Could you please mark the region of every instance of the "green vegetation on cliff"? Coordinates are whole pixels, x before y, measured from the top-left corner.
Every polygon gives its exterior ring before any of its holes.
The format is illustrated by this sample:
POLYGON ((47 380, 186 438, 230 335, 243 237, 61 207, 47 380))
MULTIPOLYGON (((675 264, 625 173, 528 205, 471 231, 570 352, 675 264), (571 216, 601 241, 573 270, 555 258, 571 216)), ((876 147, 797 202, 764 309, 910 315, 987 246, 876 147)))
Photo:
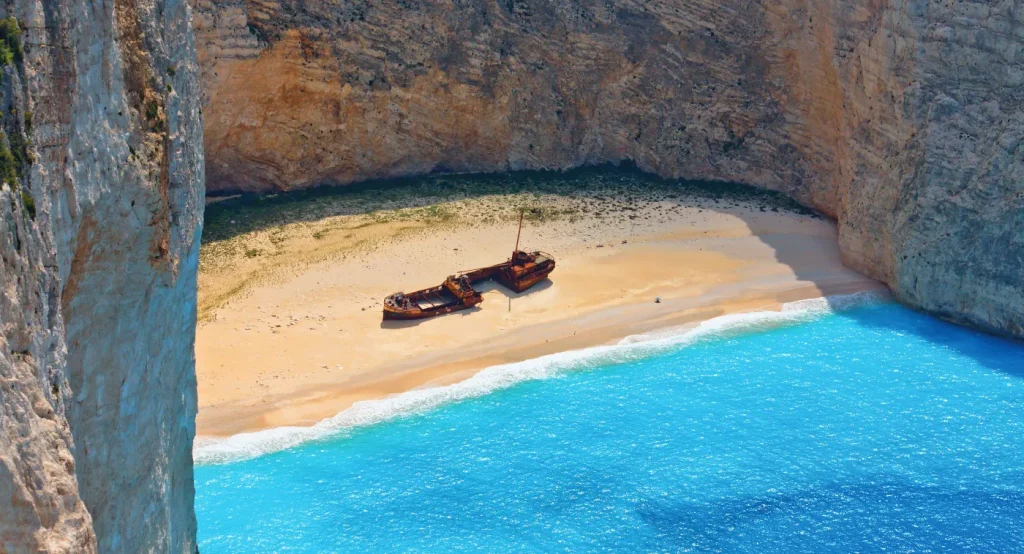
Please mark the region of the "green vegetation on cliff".
MULTIPOLYGON (((30 193, 22 186, 22 182, 32 161, 29 141, 25 134, 31 132, 33 117, 31 112, 26 113, 23 119, 19 118, 17 108, 12 105, 9 110, 9 116, 4 122, 3 128, 0 132, 0 179, 19 192, 24 208, 30 217, 35 218, 35 209, 34 200, 30 193)), ((22 31, 18 22, 13 16, 5 19, 0 19, 0 67, 19 66, 23 63, 24 56, 21 38, 22 31)))
POLYGON ((0 65, 8 65, 14 63, 21 63, 23 56, 21 37, 22 32, 18 23, 14 17, 10 17, 5 19, 0 19, 0 65))
POLYGON ((0 179, 15 188, 19 187, 20 181, 18 178, 17 163, 9 147, 7 146, 8 142, 6 135, 3 131, 0 131, 0 179))

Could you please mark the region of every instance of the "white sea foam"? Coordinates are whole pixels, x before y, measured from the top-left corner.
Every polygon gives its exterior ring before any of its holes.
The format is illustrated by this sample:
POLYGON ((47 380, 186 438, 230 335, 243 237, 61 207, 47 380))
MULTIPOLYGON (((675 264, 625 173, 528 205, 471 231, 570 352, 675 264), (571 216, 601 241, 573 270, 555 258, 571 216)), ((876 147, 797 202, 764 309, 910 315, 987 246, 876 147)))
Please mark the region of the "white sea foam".
POLYGON ((336 436, 353 428, 373 424, 401 416, 423 412, 446 403, 484 395, 520 382, 548 378, 570 370, 585 369, 645 358, 661 352, 706 340, 718 339, 810 321, 829 313, 889 300, 887 293, 871 291, 856 294, 806 300, 784 304, 780 311, 753 312, 725 315, 702 322, 695 327, 662 331, 654 334, 627 337, 617 344, 558 353, 520 362, 490 367, 461 382, 447 386, 408 391, 388 398, 357 402, 347 409, 310 427, 280 427, 223 438, 197 438, 194 448, 194 460, 200 464, 214 464, 241 460, 286 449, 303 443, 336 436))

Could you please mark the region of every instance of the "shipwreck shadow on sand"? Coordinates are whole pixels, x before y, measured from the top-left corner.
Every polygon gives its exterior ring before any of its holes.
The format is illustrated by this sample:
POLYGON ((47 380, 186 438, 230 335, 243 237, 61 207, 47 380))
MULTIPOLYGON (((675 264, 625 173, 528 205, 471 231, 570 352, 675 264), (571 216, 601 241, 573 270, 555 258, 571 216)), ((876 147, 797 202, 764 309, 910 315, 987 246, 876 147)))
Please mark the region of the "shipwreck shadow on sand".
MULTIPOLYGON (((489 299, 485 298, 484 303, 497 301, 502 304, 507 299, 510 311, 514 305, 510 302, 519 298, 523 298, 550 288, 553 282, 546 278, 530 289, 521 293, 509 290, 492 279, 478 284, 474 288, 482 294, 495 291, 500 292, 505 298, 500 300, 493 298, 489 299)), ((381 320, 380 329, 404 329, 417 326, 428 322, 446 318, 470 316, 482 310, 481 304, 467 309, 422 319, 406 320, 381 320)))
POLYGON ((481 309, 478 305, 467 309, 421 319, 405 320, 382 320, 380 324, 380 329, 404 329, 417 326, 431 321, 435 321, 442 318, 463 317, 467 317, 480 311, 481 309))
POLYGON ((486 281, 479 284, 474 288, 483 294, 496 291, 499 292, 505 297, 512 300, 527 297, 548 289, 554 284, 550 278, 546 278, 528 290, 521 292, 516 292, 506 288, 500 284, 493 280, 486 281))

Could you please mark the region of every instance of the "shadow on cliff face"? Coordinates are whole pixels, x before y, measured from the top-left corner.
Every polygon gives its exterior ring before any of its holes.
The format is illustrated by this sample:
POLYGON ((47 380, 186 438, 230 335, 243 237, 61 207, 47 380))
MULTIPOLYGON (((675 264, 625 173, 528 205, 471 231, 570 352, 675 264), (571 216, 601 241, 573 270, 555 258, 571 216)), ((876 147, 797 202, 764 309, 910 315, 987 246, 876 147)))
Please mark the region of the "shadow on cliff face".
MULTIPOLYGON (((631 202, 652 200, 727 214, 742 219, 752 234, 773 251, 776 261, 790 268, 797 280, 817 288, 837 310, 843 309, 843 296, 863 289, 864 278, 850 269, 843 275, 834 269, 842 264, 835 237, 815 237, 822 243, 809 252, 807 240, 795 241, 783 231, 756 221, 758 213, 786 211, 817 218, 823 217, 780 193, 734 183, 665 179, 637 170, 631 163, 624 163, 559 172, 531 171, 491 174, 443 174, 368 182, 342 187, 323 187, 268 196, 242 195, 214 201, 207 205, 203 243, 211 243, 287 224, 310 222, 336 216, 391 214, 412 210, 419 221, 443 224, 459 216, 443 207, 444 203, 493 195, 499 197, 514 195, 518 198, 491 221, 514 221, 520 209, 547 195, 621 202, 614 213, 561 213, 535 204, 527 217, 540 220, 562 217, 616 217, 633 218, 631 202)), ((988 352, 986 340, 1001 340, 949 324, 935 325, 935 319, 919 314, 914 318, 881 319, 868 312, 854 309, 842 313, 866 326, 883 327, 897 332, 912 333, 947 346, 991 368, 1022 376, 1024 369, 988 352)), ((381 326, 406 327, 420 322, 397 322, 381 326)))

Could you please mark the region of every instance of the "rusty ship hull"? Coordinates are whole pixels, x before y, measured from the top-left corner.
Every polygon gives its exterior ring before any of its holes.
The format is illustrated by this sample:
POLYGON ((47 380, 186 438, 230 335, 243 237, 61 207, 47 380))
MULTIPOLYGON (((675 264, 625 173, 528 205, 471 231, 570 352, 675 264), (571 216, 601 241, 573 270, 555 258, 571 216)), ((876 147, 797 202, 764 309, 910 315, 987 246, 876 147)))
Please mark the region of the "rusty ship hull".
POLYGON ((517 260, 515 256, 497 271, 495 277, 497 281, 507 288, 518 293, 524 292, 548 277, 555 267, 555 263, 552 257, 541 252, 525 253, 517 252, 516 255, 525 255, 517 260))
POLYGON ((472 270, 448 277, 442 285, 408 293, 395 293, 385 299, 382 317, 386 320, 412 320, 429 318, 471 308, 483 301, 481 293, 472 286, 493 279, 510 290, 520 293, 527 290, 548 277, 555 267, 555 260, 549 255, 542 252, 524 252, 516 250, 509 260, 500 264, 472 270))

